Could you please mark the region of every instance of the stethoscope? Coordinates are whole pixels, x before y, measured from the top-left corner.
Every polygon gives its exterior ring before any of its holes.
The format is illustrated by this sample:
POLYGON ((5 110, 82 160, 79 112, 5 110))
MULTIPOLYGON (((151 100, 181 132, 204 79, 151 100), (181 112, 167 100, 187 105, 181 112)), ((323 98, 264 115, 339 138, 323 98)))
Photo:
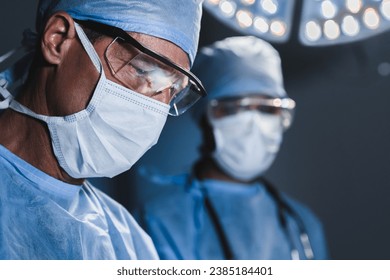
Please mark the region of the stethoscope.
MULTIPOLYGON (((257 180, 264 185, 266 190, 273 198, 277 205, 279 222, 287 238, 290 248, 291 259, 294 260, 304 259, 300 257, 298 248, 294 245, 293 234, 289 228, 288 223, 288 216, 290 216, 295 222, 299 232, 299 239, 302 246, 305 258, 309 260, 314 259, 314 255, 311 244, 302 219, 298 214, 286 201, 281 195, 279 191, 268 181, 263 178, 257 180)), ((220 239, 222 249, 226 260, 233 260, 234 256, 225 233, 222 225, 215 209, 206 192, 204 195, 204 204, 212 222, 215 226, 216 232, 220 239)))
POLYGON ((287 217, 289 216, 293 219, 297 226, 299 233, 299 239, 302 246, 305 258, 309 260, 314 259, 314 253, 310 242, 309 237, 305 229, 305 226, 302 219, 299 215, 286 201, 281 195, 281 194, 269 181, 262 177, 259 180, 265 187, 268 192, 273 198, 277 204, 279 221, 288 240, 290 245, 290 249, 291 259, 296 260, 302 259, 300 257, 298 247, 294 246, 293 235, 289 229, 287 221, 287 217))

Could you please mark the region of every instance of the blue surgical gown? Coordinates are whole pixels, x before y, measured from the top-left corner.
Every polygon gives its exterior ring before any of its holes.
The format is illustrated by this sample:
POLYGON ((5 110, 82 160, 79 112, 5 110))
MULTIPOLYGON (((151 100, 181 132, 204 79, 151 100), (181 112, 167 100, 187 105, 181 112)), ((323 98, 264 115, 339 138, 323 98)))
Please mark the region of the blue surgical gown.
MULTIPOLYGON (((269 194, 261 183, 246 185, 215 180, 206 180, 200 181, 190 178, 188 174, 176 176, 149 176, 145 184, 150 184, 154 187, 157 194, 154 198, 149 198, 137 212, 137 218, 152 238, 161 259, 226 259, 226 252, 223 248, 222 237, 208 209, 205 205, 205 194, 212 204, 224 236, 223 238, 231 253, 231 259, 263 259, 272 260, 291 259, 292 246, 299 251, 299 257, 305 260, 304 250, 299 238, 298 224, 292 216, 287 216, 288 231, 283 230, 278 216, 277 205, 273 197, 269 194)), ((305 230, 308 235, 314 255, 314 259, 328 259, 327 248, 323 230, 320 222, 308 208, 294 200, 283 195, 285 200, 303 221, 305 230)))
POLYGON ((130 214, 123 207, 87 182, 80 186, 67 184, 46 174, 27 163, 0 145, 0 259, 154 259, 159 258, 149 237, 138 225, 130 214))

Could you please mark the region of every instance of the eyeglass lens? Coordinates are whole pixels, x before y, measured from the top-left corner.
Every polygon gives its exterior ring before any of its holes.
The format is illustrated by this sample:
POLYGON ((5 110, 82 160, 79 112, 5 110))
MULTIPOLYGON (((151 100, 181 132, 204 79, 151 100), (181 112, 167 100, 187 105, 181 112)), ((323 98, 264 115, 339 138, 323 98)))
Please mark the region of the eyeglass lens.
POLYGON ((210 103, 210 111, 211 117, 216 119, 225 117, 239 113, 251 110, 256 110, 264 114, 278 116, 281 118, 281 122, 284 128, 288 128, 292 122, 293 114, 293 109, 283 108, 278 106, 274 104, 273 100, 277 99, 257 98, 243 98, 241 99, 219 100, 218 101, 214 100, 210 103))
POLYGON ((182 113, 197 101, 201 97, 196 89, 196 85, 193 84, 186 75, 148 55, 139 51, 129 43, 118 37, 106 48, 105 56, 113 75, 125 86, 137 92, 146 96, 158 99, 160 101, 170 104, 171 108, 170 115, 178 115, 182 113))

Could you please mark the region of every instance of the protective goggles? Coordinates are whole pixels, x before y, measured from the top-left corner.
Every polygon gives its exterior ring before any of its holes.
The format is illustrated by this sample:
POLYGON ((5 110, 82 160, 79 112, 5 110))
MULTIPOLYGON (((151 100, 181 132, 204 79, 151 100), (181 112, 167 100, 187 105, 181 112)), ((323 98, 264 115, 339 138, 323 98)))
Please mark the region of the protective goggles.
POLYGON ((242 112, 252 110, 256 110, 262 113, 280 116, 282 125, 284 129, 289 128, 293 120, 294 111, 295 105, 295 101, 289 98, 272 98, 259 95, 253 95, 251 96, 239 97, 219 99, 214 99, 209 102, 207 111, 209 117, 213 119, 217 119, 221 118, 242 112))
POLYGON ((169 114, 173 116, 181 115, 202 97, 206 96, 206 92, 203 86, 199 80, 195 75, 172 62, 167 58, 149 49, 144 46, 122 29, 92 21, 77 21, 81 25, 110 37, 114 38, 105 51, 105 58, 113 75, 127 87, 139 93, 152 98, 160 94, 164 94, 169 93, 170 98, 169 102, 170 108, 169 114))

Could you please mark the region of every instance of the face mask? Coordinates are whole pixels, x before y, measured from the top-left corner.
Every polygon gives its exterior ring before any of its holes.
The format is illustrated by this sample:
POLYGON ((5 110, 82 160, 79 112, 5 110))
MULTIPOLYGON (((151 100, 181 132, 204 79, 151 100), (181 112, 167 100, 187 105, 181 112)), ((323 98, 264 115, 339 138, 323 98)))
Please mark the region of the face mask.
POLYGON ((283 130, 280 117, 255 111, 248 111, 218 119, 209 119, 212 126, 216 144, 216 149, 212 156, 221 169, 229 175, 239 180, 245 181, 249 181, 259 176, 269 168, 275 158, 281 143, 283 130))
POLYGON ((104 177, 113 177, 127 170, 152 146, 156 143, 165 123, 169 109, 168 105, 140 94, 111 81, 106 78, 99 57, 81 28, 75 23, 77 32, 84 48, 101 75, 91 100, 86 109, 74 114, 63 117, 53 117, 36 114, 30 110, 14 100, 11 101, 10 108, 46 122, 50 132, 54 153, 61 167, 71 176, 75 178, 104 177))

